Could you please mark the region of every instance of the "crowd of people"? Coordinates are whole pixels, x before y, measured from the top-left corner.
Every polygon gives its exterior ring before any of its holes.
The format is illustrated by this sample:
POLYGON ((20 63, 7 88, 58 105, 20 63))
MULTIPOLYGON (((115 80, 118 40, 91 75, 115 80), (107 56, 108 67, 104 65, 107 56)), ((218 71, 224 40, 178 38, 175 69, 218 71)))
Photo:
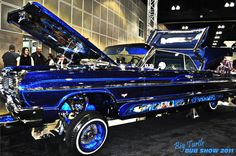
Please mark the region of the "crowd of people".
POLYGON ((232 72, 234 68, 233 65, 233 61, 228 57, 223 57, 225 58, 221 61, 219 66, 217 67, 216 72, 220 73, 222 75, 226 75, 226 76, 230 74, 231 72, 231 70, 232 72))
POLYGON ((39 66, 50 65, 48 66, 54 65, 59 62, 59 63, 64 62, 61 60, 65 57, 62 56, 55 58, 54 57, 51 53, 48 54, 48 58, 46 59, 44 55, 42 53, 42 49, 41 47, 37 47, 35 53, 34 51, 31 55, 30 50, 28 47, 23 47, 20 54, 16 50, 14 45, 10 45, 9 47, 9 51, 3 54, 2 59, 3 59, 4 67, 11 66, 39 66))

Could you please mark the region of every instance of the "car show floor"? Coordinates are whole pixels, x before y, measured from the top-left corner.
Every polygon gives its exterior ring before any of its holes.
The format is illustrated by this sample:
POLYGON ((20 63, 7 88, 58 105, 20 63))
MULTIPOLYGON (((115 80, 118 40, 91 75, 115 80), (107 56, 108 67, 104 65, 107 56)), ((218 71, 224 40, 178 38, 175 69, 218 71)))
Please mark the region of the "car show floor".
MULTIPOLYGON (((143 121, 122 125, 111 127, 108 138, 103 148, 96 153, 95 156, 153 156, 192 155, 190 154, 184 154, 181 150, 183 145, 192 147, 203 148, 227 148, 234 149, 234 152, 224 155, 236 155, 236 134, 235 136, 236 128, 236 106, 221 106, 214 112, 207 112, 201 108, 199 111, 200 117, 196 119, 186 118, 187 111, 177 113, 173 113, 170 115, 164 115, 163 117, 153 118, 143 121)), ((40 140, 36 141, 32 139, 32 137, 21 129, 21 130, 12 134, 5 135, 1 135, 0 142, 0 155, 3 156, 65 156, 72 156, 79 154, 67 148, 65 144, 62 140, 62 138, 57 138, 40 140)))

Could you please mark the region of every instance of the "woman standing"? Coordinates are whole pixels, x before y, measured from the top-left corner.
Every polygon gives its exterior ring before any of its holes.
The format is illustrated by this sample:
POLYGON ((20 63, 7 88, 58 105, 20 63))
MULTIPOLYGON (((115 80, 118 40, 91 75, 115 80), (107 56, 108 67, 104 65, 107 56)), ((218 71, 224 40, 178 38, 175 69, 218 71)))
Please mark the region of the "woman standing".
POLYGON ((17 61, 17 66, 34 66, 34 62, 33 59, 29 54, 29 48, 27 47, 23 47, 22 50, 22 52, 20 56, 16 59, 17 61))

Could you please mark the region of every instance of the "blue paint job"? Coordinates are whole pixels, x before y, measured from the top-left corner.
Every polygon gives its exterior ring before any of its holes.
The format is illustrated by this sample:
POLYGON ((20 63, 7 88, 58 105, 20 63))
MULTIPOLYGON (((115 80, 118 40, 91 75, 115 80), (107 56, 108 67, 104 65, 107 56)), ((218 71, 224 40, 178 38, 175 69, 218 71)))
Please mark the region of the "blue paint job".
POLYGON ((121 117, 125 117, 134 115, 143 114, 147 113, 161 110, 166 109, 175 108, 180 107, 186 105, 190 105, 203 102, 214 102, 219 100, 223 98, 224 97, 223 94, 209 94, 211 95, 198 96, 188 97, 190 98, 178 99, 169 100, 159 101, 152 101, 146 102, 148 101, 141 102, 143 101, 138 102, 128 103, 121 106, 119 110, 119 114, 121 117))
POLYGON ((125 104, 119 109, 119 115, 123 117, 126 116, 137 114, 142 114, 155 111, 159 111, 157 110, 172 108, 181 106, 186 104, 185 100, 183 99, 176 99, 174 100, 158 101, 148 102, 137 102, 133 103, 125 104))
POLYGON ((222 96, 224 95, 220 95, 212 94, 212 95, 198 96, 194 97, 191 99, 191 103, 196 103, 205 102, 212 101, 216 101, 224 97, 222 96))
POLYGON ((4 67, 6 68, 2 69, 2 71, 6 70, 11 71, 9 70, 19 71, 26 70, 35 71, 46 70, 50 70, 48 69, 52 68, 52 66, 7 66, 9 67, 4 67))
POLYGON ((2 115, 4 116, 0 116, 0 123, 6 123, 11 122, 16 120, 10 115, 2 115))
MULTIPOLYGON (((54 120, 58 119, 58 111, 70 111, 65 101, 73 95, 92 94, 98 93, 107 95, 113 100, 115 104, 107 103, 106 99, 92 99, 94 103, 89 103, 86 108, 86 111, 91 110, 95 110, 100 111, 107 116, 115 118, 136 114, 152 112, 160 110, 180 107, 179 103, 189 104, 184 102, 188 96, 187 101, 191 101, 190 105, 205 101, 217 100, 217 97, 207 96, 205 94, 209 92, 217 92, 223 88, 225 93, 235 91, 231 79, 226 79, 221 77, 215 73, 207 71, 167 70, 154 70, 134 68, 127 67, 124 71, 117 66, 109 66, 108 70, 104 68, 93 69, 89 67, 83 68, 63 70, 49 70, 49 68, 13 67, 6 68, 3 70, 10 70, 19 71, 26 68, 29 72, 24 75, 19 87, 19 95, 21 103, 21 107, 29 107, 38 106, 44 108, 43 117, 45 123, 54 120), (112 105, 114 110, 110 114, 106 114, 108 109, 112 105), (223 79, 228 81, 223 83, 219 82, 223 79), (155 97, 162 97, 165 98, 161 100, 155 97), (165 108, 163 103, 167 103, 165 108), (205 96, 197 95, 200 93, 205 96), (220 81, 216 83, 213 81, 220 81), (189 76, 193 78, 187 78, 189 76)), ((8 20, 42 41, 56 51, 68 55, 78 55, 72 58, 75 62, 83 58, 94 59, 101 57, 116 65, 114 62, 90 42, 68 25, 38 3, 33 2, 28 4, 23 10, 19 10, 9 13, 8 20), (29 18, 19 23, 19 14, 25 11, 34 18, 29 18), (57 41, 53 41, 52 37, 58 33, 64 37, 60 38, 57 36, 57 41), (70 47, 71 40, 77 44, 70 47)), ((197 33, 191 33, 187 36, 192 39, 190 45, 196 45, 197 41, 201 37, 196 37, 197 33)), ((187 49, 189 45, 182 43, 177 43, 174 47, 182 45, 187 49)), ((91 144, 84 147, 90 149, 91 144)), ((182 35, 180 38, 189 39, 182 35)), ((167 34, 167 37, 173 38, 167 34)), ((202 57, 204 54, 200 52, 202 57)))

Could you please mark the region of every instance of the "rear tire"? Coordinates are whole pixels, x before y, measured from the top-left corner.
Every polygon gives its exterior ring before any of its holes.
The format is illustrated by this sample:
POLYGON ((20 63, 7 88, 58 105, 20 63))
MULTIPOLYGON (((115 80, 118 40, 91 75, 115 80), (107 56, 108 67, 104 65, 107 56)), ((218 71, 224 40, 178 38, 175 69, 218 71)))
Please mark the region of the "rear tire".
POLYGON ((218 105, 218 101, 210 101, 209 103, 208 101, 207 110, 209 111, 213 111, 217 109, 218 105))
POLYGON ((100 149, 104 143, 107 137, 108 133, 108 125, 106 119, 101 115, 97 112, 91 111, 87 112, 83 112, 73 119, 66 132, 66 141, 67 145, 80 153, 84 155, 89 155, 94 153, 100 149))

